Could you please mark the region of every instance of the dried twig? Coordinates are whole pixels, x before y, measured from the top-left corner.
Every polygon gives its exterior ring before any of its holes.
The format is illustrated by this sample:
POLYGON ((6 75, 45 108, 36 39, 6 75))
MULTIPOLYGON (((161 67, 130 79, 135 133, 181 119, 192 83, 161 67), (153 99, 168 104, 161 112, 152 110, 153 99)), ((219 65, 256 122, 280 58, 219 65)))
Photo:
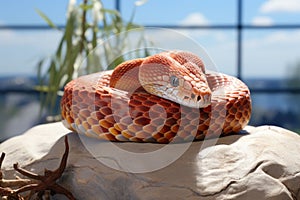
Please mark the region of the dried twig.
POLYGON ((71 200, 76 200, 72 193, 62 186, 57 183, 57 181, 62 175, 66 167, 69 150, 69 146, 67 136, 65 138, 65 151, 63 155, 59 166, 56 170, 52 171, 45 168, 44 175, 39 175, 19 167, 18 163, 14 164, 13 166, 15 170, 29 179, 23 179, 7 180, 3 179, 1 168, 5 155, 3 152, 0 158, 0 196, 9 199, 23 200, 25 198, 19 194, 21 194, 26 192, 30 194, 25 199, 31 199, 35 194, 38 199, 46 198, 44 199, 50 199, 49 195, 58 194, 63 194, 71 200))

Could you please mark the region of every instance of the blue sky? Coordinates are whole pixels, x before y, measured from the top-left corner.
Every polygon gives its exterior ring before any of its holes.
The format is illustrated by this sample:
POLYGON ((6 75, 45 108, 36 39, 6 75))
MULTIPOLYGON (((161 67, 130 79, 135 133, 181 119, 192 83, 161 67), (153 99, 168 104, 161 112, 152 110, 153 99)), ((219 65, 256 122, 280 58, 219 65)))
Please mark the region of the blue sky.
MULTIPOLYGON (((244 66, 243 75, 249 77, 281 77, 287 75, 287 66, 292 65, 300 60, 300 30, 248 30, 244 31, 243 68, 244 66)), ((236 0, 188 0, 184 1, 164 0, 150 0, 143 5, 137 8, 134 22, 141 24, 162 25, 167 24, 180 25, 195 25, 236 24, 236 0)), ((0 64, 0 75, 19 74, 33 74, 36 61, 41 57, 49 55, 54 50, 61 35, 56 31, 28 31, 0 30, 0 58, 2 61, 0 64)), ((30 24, 46 24, 36 13, 33 9, 37 8, 43 11, 57 24, 64 24, 65 20, 65 16, 68 0, 29 0, 25 1, 15 0, 1 2, 0 11, 0 24, 5 25, 10 25, 19 24, 23 25, 30 24)), ((244 0, 244 9, 243 22, 246 24, 263 25, 284 24, 293 24, 300 23, 300 0, 244 0)), ((234 75, 236 71, 236 32, 233 30, 198 30, 190 31, 182 30, 182 33, 188 35, 205 48, 218 67, 220 71, 234 75)), ((122 15, 125 19, 129 19, 133 10, 135 0, 122 0, 121 9, 122 15)), ((103 0, 103 3, 106 8, 113 8, 115 2, 111 0, 103 0)), ((174 42, 170 38, 166 37, 170 42, 174 42)))
MULTIPOLYGON (((189 0, 183 1, 165 0, 161 1, 155 0, 149 0, 145 4, 138 8, 135 21, 139 23, 162 24, 178 24, 178 22, 186 18, 190 13, 200 13, 212 24, 226 23, 233 24, 236 22, 236 0, 189 0)), ((24 1, 16 0, 4 1, 0 7, 0 20, 2 24, 43 24, 44 22, 36 13, 33 9, 37 8, 43 11, 56 23, 61 24, 65 22, 65 12, 68 4, 68 0, 30 0, 24 1)), ((261 23, 265 21, 282 24, 299 23, 300 19, 300 4, 299 0, 244 0, 244 22, 250 24, 259 19, 268 19, 266 20, 262 20, 261 23)), ((123 0, 121 3, 121 9, 123 16, 127 19, 129 19, 136 0, 123 0)), ((103 0, 104 7, 113 8, 114 4, 114 0, 103 0)))

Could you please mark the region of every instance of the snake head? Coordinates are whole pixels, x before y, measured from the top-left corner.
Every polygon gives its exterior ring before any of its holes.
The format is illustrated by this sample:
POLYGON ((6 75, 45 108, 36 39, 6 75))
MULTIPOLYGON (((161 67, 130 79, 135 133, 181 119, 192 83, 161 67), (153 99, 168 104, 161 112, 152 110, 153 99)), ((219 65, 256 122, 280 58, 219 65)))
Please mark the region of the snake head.
POLYGON ((200 108, 207 107, 211 102, 211 91, 207 82, 203 62, 195 55, 191 53, 178 51, 171 51, 169 52, 165 52, 151 56, 145 59, 141 65, 139 71, 139 81, 146 91, 150 93, 175 102, 182 105, 195 108, 200 108))

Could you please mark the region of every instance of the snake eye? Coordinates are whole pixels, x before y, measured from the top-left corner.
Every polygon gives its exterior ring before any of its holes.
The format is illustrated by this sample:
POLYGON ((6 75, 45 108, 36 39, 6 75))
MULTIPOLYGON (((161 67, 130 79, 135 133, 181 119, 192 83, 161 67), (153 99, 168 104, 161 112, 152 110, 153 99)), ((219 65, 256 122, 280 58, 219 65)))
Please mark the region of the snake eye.
POLYGON ((177 77, 173 75, 170 77, 170 83, 173 87, 177 87, 179 85, 179 81, 178 77, 177 77))

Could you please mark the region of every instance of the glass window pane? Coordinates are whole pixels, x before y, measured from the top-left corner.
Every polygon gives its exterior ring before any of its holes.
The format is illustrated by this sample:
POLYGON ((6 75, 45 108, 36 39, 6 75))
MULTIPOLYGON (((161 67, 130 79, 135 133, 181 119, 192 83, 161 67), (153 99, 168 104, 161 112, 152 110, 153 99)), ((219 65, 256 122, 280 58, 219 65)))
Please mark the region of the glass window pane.
POLYGON ((54 53, 55 50, 58 45, 61 36, 61 32, 54 30, 23 31, 17 30, 0 30, 0 42, 1 46, 0 51, 0 75, 24 74, 35 75, 36 73, 36 66, 39 59, 49 56, 54 53))
POLYGON ((200 29, 202 30, 189 30, 181 31, 189 36, 205 49, 210 57, 213 61, 216 66, 218 71, 231 75, 236 75, 236 59, 237 61, 236 54, 236 32, 233 30, 210 30, 204 29, 206 30, 200 29))
MULTIPOLYGON (((156 1, 151 0, 139 7, 137 7, 135 15, 134 21, 143 25, 199 25, 222 24, 236 24, 236 0, 226 0, 226 4, 222 4, 222 6, 218 6, 220 3, 216 0, 201 0, 203 1, 193 0, 179 1, 175 3, 172 0, 156 1)), ((130 15, 131 16, 134 9, 134 3, 137 0, 127 0, 121 2, 121 10, 123 15, 126 19, 130 19, 130 15)))
MULTIPOLYGON (((0 108, 1 112, 0 117, 0 128, 1 132, 0 137, 0 142, 8 138, 22 133, 31 127, 39 122, 39 112, 40 104, 38 100, 39 94, 34 95, 22 93, 12 93, 4 94, 0 93, 0 108)), ((20 77, 15 79, 11 78, 14 82, 21 82, 25 84, 32 84, 32 80, 25 78, 20 77)), ((0 78, 0 83, 6 82, 5 78, 0 78)))
POLYGON ((260 25, 265 25, 288 24, 298 24, 300 17, 300 1, 292 1, 266 0, 243 0, 244 22, 245 24, 260 25))
POLYGON ((192 29, 173 29, 147 28, 144 32, 146 38, 150 40, 148 47, 161 49, 166 50, 180 50, 189 51, 194 53, 198 55, 202 59, 208 70, 215 70, 224 73, 232 75, 236 75, 236 32, 229 30, 222 31, 216 30, 198 29, 200 30, 192 29))
POLYGON ((292 130, 300 132, 300 103, 299 105, 300 99, 300 94, 276 94, 263 93, 259 94, 251 94, 253 109, 250 124, 255 126, 264 125, 274 125, 283 127, 292 130))
POLYGON ((12 0, 6 1, 1 3, 0 10, 0 19, 1 25, 23 24, 23 25, 27 24, 31 25, 36 24, 46 24, 44 20, 38 15, 35 9, 38 9, 42 11, 55 23, 61 24, 65 22, 65 14, 68 3, 68 0, 45 0, 41 1, 37 0, 25 1, 12 0))
POLYGON ((296 67, 300 61, 300 30, 250 30, 244 32, 243 55, 243 77, 246 78, 288 78, 292 75, 291 70, 296 67))
MULTIPOLYGON (((10 0, 8 1, 2 1, 0 8, 0 25, 34 25, 46 24, 46 22, 39 16, 35 10, 36 9, 40 10, 44 13, 56 24, 64 24, 66 19, 66 13, 69 2, 69 0, 41 0, 43 1, 37 0, 24 1, 14 0, 10 0)), ((115 0, 102 0, 104 7, 111 9, 115 7, 115 0)), ((82 0, 78 0, 77 3, 79 4, 83 2, 82 0)))

